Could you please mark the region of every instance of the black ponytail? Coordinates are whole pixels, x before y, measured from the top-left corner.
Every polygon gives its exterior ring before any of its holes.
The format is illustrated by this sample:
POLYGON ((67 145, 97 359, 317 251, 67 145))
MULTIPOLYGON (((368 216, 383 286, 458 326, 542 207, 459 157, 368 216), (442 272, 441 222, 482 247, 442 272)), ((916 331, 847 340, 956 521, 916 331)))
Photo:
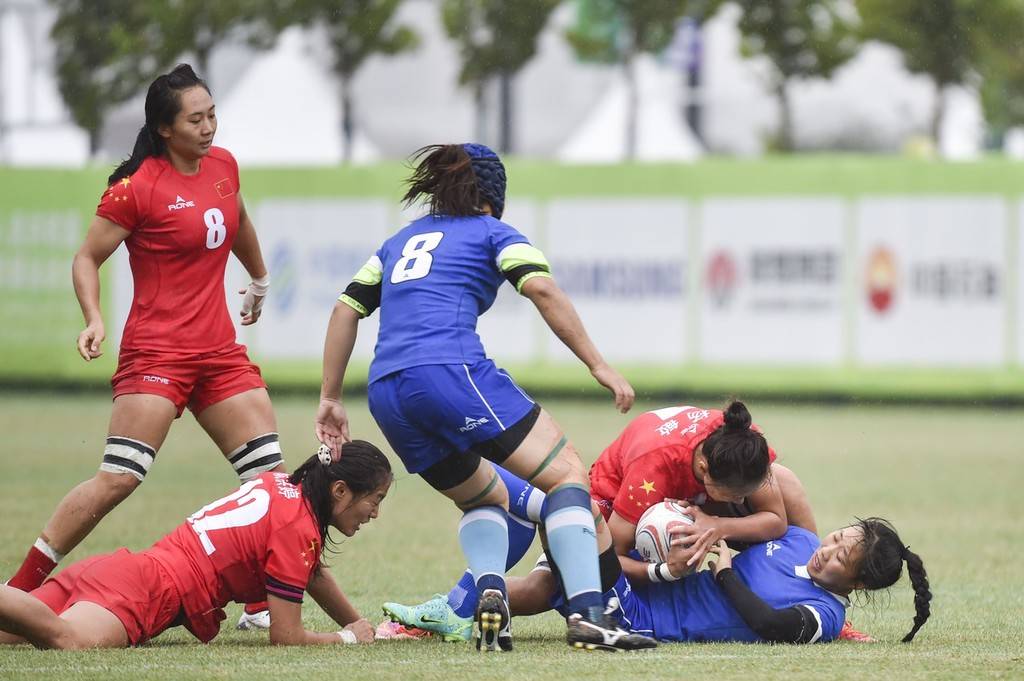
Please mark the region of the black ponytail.
POLYGON ((131 155, 120 163, 108 179, 108 186, 135 173, 147 157, 160 156, 166 152, 166 144, 158 132, 161 125, 171 125, 181 108, 180 96, 183 91, 193 87, 202 87, 209 93, 209 88, 204 81, 197 76, 189 64, 179 64, 171 72, 158 76, 151 84, 147 92, 145 104, 145 122, 138 134, 131 155))
POLYGON ((709 476, 716 484, 730 489, 745 490, 764 481, 769 474, 770 466, 769 447, 766 439, 761 433, 751 428, 752 418, 746 406, 741 401, 732 401, 724 412, 724 424, 713 432, 703 443, 702 452, 707 462, 709 476))
POLYGON ((373 444, 359 439, 342 444, 340 457, 333 463, 324 465, 315 453, 290 475, 289 483, 301 487, 303 496, 309 504, 319 526, 322 544, 326 541, 333 508, 331 483, 342 480, 356 497, 370 493, 391 480, 392 476, 390 463, 384 454, 373 444))
POLYGON ((429 214, 436 216, 468 216, 481 215, 482 200, 470 157, 462 145, 455 144, 439 145, 427 145, 415 151, 410 160, 415 164, 413 172, 406 182, 408 189, 402 200, 407 207, 421 201, 429 204, 429 214))
POLYGON ((865 590, 875 590, 889 587, 897 582, 901 576, 903 563, 906 562, 911 584, 914 591, 915 615, 912 629, 903 637, 902 642, 911 642, 930 616, 930 603, 932 596, 926 572, 921 558, 904 545, 891 523, 881 518, 872 518, 858 519, 858 526, 862 532, 862 557, 857 579, 865 590))

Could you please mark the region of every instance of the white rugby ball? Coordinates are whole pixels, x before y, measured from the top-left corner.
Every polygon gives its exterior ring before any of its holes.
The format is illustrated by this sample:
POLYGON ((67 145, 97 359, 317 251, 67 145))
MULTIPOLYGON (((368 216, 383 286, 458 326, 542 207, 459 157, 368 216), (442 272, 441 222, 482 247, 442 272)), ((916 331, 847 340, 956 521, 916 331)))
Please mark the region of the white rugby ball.
POLYGON ((693 519, 683 511, 683 507, 675 502, 666 500, 651 506, 641 517, 637 524, 635 538, 635 548, 645 561, 653 563, 666 561, 668 557, 671 538, 670 532, 681 525, 693 525, 693 519))

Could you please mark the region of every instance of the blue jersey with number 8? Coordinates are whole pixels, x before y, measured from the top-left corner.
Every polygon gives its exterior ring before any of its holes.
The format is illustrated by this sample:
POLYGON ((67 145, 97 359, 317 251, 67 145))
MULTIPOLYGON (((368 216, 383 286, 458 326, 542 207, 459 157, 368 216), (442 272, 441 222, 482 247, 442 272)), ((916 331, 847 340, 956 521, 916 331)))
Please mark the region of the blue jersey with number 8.
POLYGON ((365 317, 379 305, 381 309, 380 328, 369 375, 370 382, 408 367, 438 364, 471 364, 487 358, 476 328, 478 318, 492 306, 503 279, 507 279, 519 290, 524 282, 535 276, 550 276, 550 269, 543 255, 520 233, 512 227, 490 216, 449 217, 428 215, 413 222, 388 239, 360 271, 340 299, 365 317))

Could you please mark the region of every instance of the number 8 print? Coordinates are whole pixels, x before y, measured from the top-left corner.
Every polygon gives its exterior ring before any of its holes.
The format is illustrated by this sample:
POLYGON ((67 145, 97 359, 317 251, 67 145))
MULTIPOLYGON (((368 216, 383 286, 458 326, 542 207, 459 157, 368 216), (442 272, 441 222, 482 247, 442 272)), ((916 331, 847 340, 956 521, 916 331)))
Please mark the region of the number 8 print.
POLYGON ((227 229, 224 220, 224 216, 221 210, 217 208, 211 208, 204 212, 203 218, 207 229, 207 235, 206 244, 208 249, 212 250, 217 248, 225 242, 227 229))
POLYGON ((392 284, 396 284, 425 277, 431 269, 433 258, 430 252, 437 248, 444 235, 442 232, 431 232, 411 237, 406 243, 402 250, 402 257, 395 265, 392 271, 390 279, 392 284))

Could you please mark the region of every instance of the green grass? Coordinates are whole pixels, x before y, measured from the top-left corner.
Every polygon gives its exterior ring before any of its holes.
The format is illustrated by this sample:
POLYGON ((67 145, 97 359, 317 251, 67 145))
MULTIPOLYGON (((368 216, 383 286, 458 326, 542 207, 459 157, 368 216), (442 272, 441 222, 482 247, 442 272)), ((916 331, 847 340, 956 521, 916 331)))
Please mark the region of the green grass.
MULTIPOLYGON (((517 652, 481 659, 469 646, 428 641, 325 649, 271 649, 262 634, 231 631, 239 606, 231 606, 223 634, 209 646, 199 645, 183 630, 172 630, 139 650, 64 653, 18 648, 0 648, 0 678, 151 679, 358 679, 362 678, 447 679, 511 678, 516 679, 830 679, 1021 678, 1024 674, 1024 569, 1017 554, 1024 543, 1022 488, 1024 484, 1024 412, 959 408, 921 408, 781 406, 750 401, 751 408, 785 463, 795 469, 807 485, 822 531, 842 524, 855 515, 880 514, 895 522, 905 541, 924 557, 934 592, 933 616, 912 646, 897 643, 913 619, 912 596, 906 580, 850 614, 857 626, 885 641, 877 645, 835 644, 802 647, 746 645, 664 645, 649 655, 615 656, 572 652, 561 643, 562 625, 554 615, 516 620, 517 652)), ((69 397, 0 395, 0 431, 5 435, 0 497, 0 575, 10 574, 63 493, 96 470, 109 413, 109 400, 97 395, 69 397)), ((331 561, 334 573, 358 607, 376 621, 383 600, 414 601, 446 589, 463 567, 455 536, 456 510, 418 479, 400 473, 377 521, 343 545, 331 561)), ((111 514, 71 557, 78 558, 124 545, 143 549, 195 509, 234 487, 233 476, 197 424, 187 415, 176 424, 145 486, 111 514)), ((606 404, 553 401, 546 405, 590 459, 629 421, 606 404)), ((312 448, 313 397, 275 401, 288 462, 293 466, 312 448)), ((357 435, 384 443, 359 398, 348 405, 357 435)), ((306 626, 328 631, 332 625, 313 603, 305 607, 306 626)))

